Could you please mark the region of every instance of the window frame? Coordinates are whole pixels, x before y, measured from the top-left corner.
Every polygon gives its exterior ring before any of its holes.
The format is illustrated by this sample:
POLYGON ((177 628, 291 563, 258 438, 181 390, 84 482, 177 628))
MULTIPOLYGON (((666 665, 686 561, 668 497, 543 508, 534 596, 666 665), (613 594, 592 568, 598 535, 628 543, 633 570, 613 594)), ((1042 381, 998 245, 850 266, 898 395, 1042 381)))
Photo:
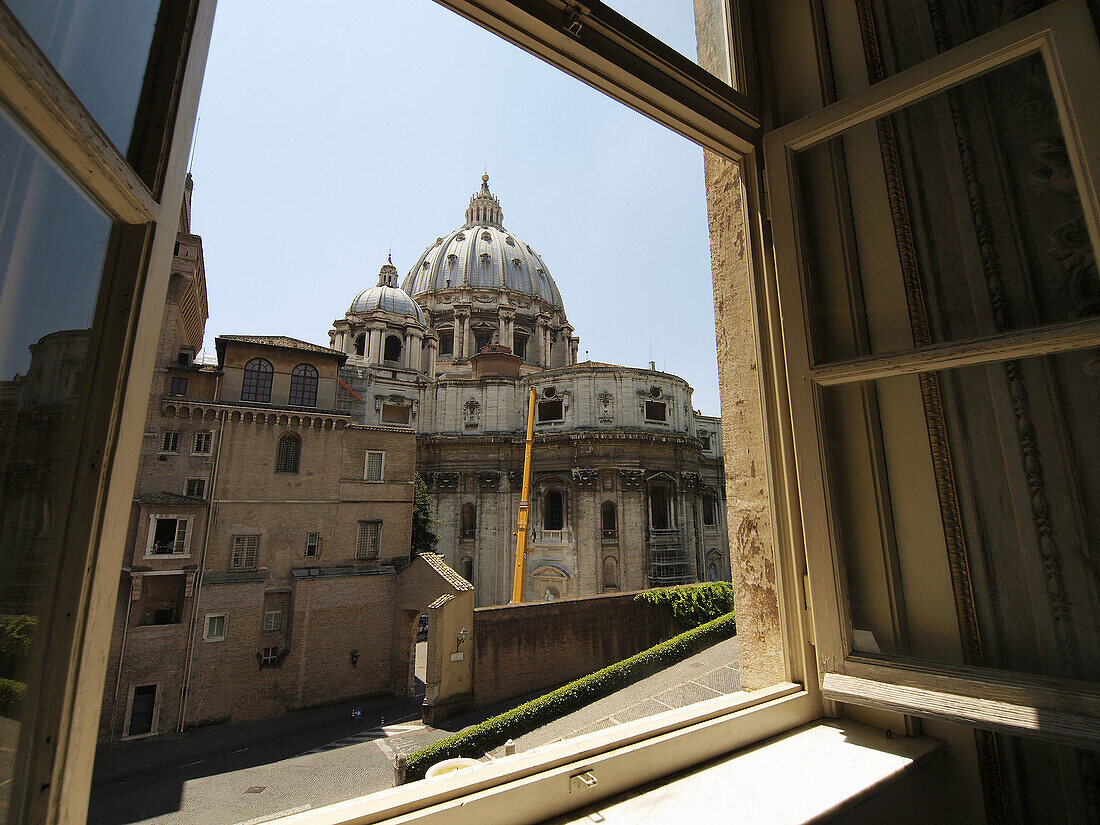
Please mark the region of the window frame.
POLYGON ((204 615, 203 628, 203 642, 219 642, 223 641, 227 638, 228 628, 228 612, 224 612, 207 613, 204 615), (210 634, 210 624, 212 619, 218 619, 222 619, 220 634, 210 634))
POLYGON ((270 361, 262 357, 258 356, 250 359, 245 365, 242 371, 242 379, 240 397, 242 403, 270 404, 274 381, 274 368, 270 361))
POLYGON ((284 628, 284 618, 286 603, 281 599, 268 599, 264 602, 261 626, 261 633, 282 633, 284 628))
POLYGON ((385 483, 385 459, 386 451, 382 450, 366 450, 364 461, 364 473, 363 480, 367 483, 385 483), (372 478, 370 472, 370 461, 372 455, 380 456, 378 474, 378 478, 372 478))
POLYGON ((300 471, 303 448, 302 438, 296 432, 285 432, 277 439, 274 472, 278 474, 290 474, 297 475, 300 471))
POLYGON ((163 430, 161 433, 161 442, 158 451, 158 455, 176 455, 180 454, 180 448, 181 432, 178 430, 163 430), (172 446, 168 446, 170 441, 172 446))
POLYGON ((317 406, 319 382, 319 371, 311 364, 304 362, 295 366, 291 373, 288 400, 288 405, 313 408, 317 406))
POLYGON ((205 499, 206 497, 206 486, 209 480, 205 477, 187 477, 185 480, 184 495, 189 497, 205 499), (201 482, 203 488, 200 495, 195 495, 189 491, 193 482, 201 482))
POLYGON ((320 531, 307 531, 305 546, 303 552, 303 558, 318 558, 321 553, 321 545, 322 539, 320 531), (313 552, 309 552, 312 546, 313 552))
POLYGON ((354 555, 355 561, 377 561, 381 559, 383 523, 382 519, 361 519, 357 521, 354 555), (375 538, 376 545, 373 556, 370 553, 370 548, 362 549, 370 540, 366 530, 377 527, 377 534, 375 538))
POLYGON ((795 153, 1031 55, 1041 55, 1048 74, 1092 246, 1100 250, 1100 164, 1086 136, 1100 131, 1100 103, 1091 90, 1100 69, 1100 54, 1090 14, 1081 0, 1060 0, 878 82, 864 92, 839 101, 775 130, 763 138, 773 223, 785 359, 792 379, 788 385, 803 532, 806 541, 812 627, 824 699, 1091 748, 1100 746, 1100 685, 997 669, 959 666, 892 655, 862 654, 853 650, 852 624, 843 582, 843 565, 831 519, 826 488, 825 443, 818 411, 818 388, 1050 354, 1093 346, 1100 335, 1100 319, 1053 325, 819 364, 813 363, 798 227, 799 213, 793 168, 795 153))
POLYGON ((191 455, 211 455, 213 451, 213 430, 204 430, 202 431, 195 431, 192 438, 191 455), (206 438, 206 450, 200 450, 200 440, 204 435, 206 438))
POLYGON ((231 539, 229 570, 245 572, 259 570, 259 547, 261 538, 261 534, 232 534, 231 539), (251 564, 238 564, 236 560, 238 550, 246 554, 252 552, 254 556, 251 564), (243 546, 250 539, 255 539, 255 546, 251 548, 243 546), (238 547, 239 541, 242 546, 238 547))
POLYGON ((171 376, 169 394, 173 396, 187 396, 188 377, 181 376, 171 376))
MULTIPOLYGON (((144 559, 190 558, 189 550, 193 535, 193 528, 194 516, 169 513, 150 513, 148 517, 148 528, 144 559), (183 542, 183 548, 182 552, 164 553, 154 553, 153 548, 155 539, 156 523, 161 520, 175 520, 177 524, 175 535, 179 536, 179 522, 185 522, 185 534, 183 542)), ((179 541, 177 537, 173 541, 174 547, 179 541)))

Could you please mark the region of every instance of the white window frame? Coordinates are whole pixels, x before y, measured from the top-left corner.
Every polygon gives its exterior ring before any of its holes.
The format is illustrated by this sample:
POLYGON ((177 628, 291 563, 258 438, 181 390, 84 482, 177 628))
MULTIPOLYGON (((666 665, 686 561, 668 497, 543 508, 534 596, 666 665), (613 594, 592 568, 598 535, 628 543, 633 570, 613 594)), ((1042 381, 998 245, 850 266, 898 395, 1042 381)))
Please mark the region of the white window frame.
POLYGON ((228 612, 205 613, 203 628, 203 638, 204 642, 220 642, 226 639, 228 631, 228 612), (210 632, 211 626, 211 620, 221 619, 221 634, 213 634, 210 632))
POLYGON ((191 454, 194 455, 211 455, 213 442, 213 430, 205 430, 193 432, 191 454), (206 444, 206 450, 199 449, 200 441, 205 436, 206 444))
POLYGON ((168 513, 153 513, 148 515, 148 532, 144 559, 186 558, 190 556, 189 550, 193 534, 193 529, 194 516, 168 513), (185 534, 182 552, 164 553, 153 553, 156 524, 157 520, 177 520, 176 535, 179 531, 178 522, 185 522, 185 534))
POLYGON ((320 556, 321 550, 321 542, 322 540, 320 531, 309 531, 306 535, 305 547, 303 553, 303 557, 308 558, 316 558, 320 556), (313 552, 309 552, 312 546, 313 552))
POLYGON ((285 602, 280 599, 265 600, 263 612, 262 632, 267 633, 279 633, 283 632, 285 610, 286 606, 285 602))
POLYGON ((195 498, 201 498, 205 499, 206 495, 206 486, 209 480, 205 477, 189 477, 185 479, 184 495, 195 498), (190 485, 195 482, 201 482, 203 487, 201 495, 196 495, 190 491, 190 485))
POLYGON ((366 483, 383 483, 385 480, 385 451, 377 450, 367 450, 365 453, 363 478, 366 483), (379 456, 379 469, 377 478, 370 478, 370 464, 372 456, 379 456))
POLYGON ((791 167, 795 153, 940 93, 999 67, 1038 53, 1046 67, 1093 248, 1100 250, 1100 167, 1095 148, 1100 130, 1100 101, 1094 91, 1095 78, 1100 75, 1100 56, 1089 11, 1081 0, 1060 0, 873 85, 868 90, 782 127, 763 138, 772 208, 782 339, 790 381, 788 385, 804 539, 807 547, 808 583, 823 697, 830 700, 1092 748, 1100 747, 1100 690, 1077 683, 1002 670, 955 666, 895 656, 871 657, 854 652, 849 605, 842 588, 843 568, 832 531, 824 487, 824 447, 818 427, 815 388, 1067 351, 1096 345, 1100 324, 1095 320, 1012 332, 986 338, 917 347, 898 353, 866 356, 814 367, 812 362, 797 228, 799 217, 791 167))
POLYGON ((278 664, 278 660, 280 649, 278 645, 266 645, 260 648, 260 668, 273 667, 278 664), (270 655, 270 660, 266 651, 275 651, 270 655))
POLYGON ((181 431, 177 430, 163 430, 160 435, 160 445, 158 451, 158 455, 178 455, 180 452, 181 431), (166 446, 170 440, 174 442, 171 447, 166 446))

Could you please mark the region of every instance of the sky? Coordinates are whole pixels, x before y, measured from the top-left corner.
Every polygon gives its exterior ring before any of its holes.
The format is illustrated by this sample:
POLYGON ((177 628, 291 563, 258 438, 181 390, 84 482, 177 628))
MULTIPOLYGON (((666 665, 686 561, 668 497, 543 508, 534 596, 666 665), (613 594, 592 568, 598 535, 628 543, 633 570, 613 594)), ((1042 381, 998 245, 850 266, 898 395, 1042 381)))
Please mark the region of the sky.
MULTIPOLYGON (((719 414, 710 260, 701 148, 428 0, 318 0, 305 15, 299 3, 271 0, 258 15, 253 0, 219 3, 205 79, 191 167, 195 183, 191 230, 203 238, 210 308, 205 349, 218 334, 280 334, 328 345, 327 332, 358 292, 374 283, 389 253, 403 277, 427 247, 463 223, 466 207, 485 170, 502 204, 505 228, 540 253, 561 292, 567 316, 581 340, 578 358, 660 369, 680 375, 695 389, 694 406, 708 414, 719 414)), ((616 0, 612 5, 688 51, 691 40, 691 2, 684 2, 679 19, 657 0, 616 0)))

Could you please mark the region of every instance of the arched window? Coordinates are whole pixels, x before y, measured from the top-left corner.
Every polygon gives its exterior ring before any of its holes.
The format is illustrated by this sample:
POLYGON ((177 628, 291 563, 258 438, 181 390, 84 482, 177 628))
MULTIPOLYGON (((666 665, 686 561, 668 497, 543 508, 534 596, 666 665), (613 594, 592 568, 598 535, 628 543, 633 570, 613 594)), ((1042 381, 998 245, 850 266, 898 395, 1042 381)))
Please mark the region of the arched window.
POLYGON ((355 354, 361 357, 365 355, 365 349, 366 343, 365 334, 361 333, 354 337, 354 346, 355 354))
POLYGON ((460 573, 467 582, 473 583, 472 575, 473 569, 473 559, 469 556, 464 556, 461 561, 461 568, 460 573))
POLYGON ((604 539, 613 539, 617 537, 617 527, 616 508, 614 502, 606 501, 601 505, 601 515, 602 535, 604 539))
POLYGON ((275 468, 275 473, 298 473, 301 453, 301 440, 296 434, 288 433, 280 438, 277 445, 277 450, 275 468))
POLYGON ((256 358, 251 360, 246 364, 243 377, 241 396, 242 401, 269 403, 271 399, 271 392, 273 373, 272 365, 266 359, 256 358))
POLYGON ((564 502, 562 494, 559 490, 551 490, 546 494, 544 502, 543 528, 547 530, 562 530, 564 526, 564 502))
POLYGON ((291 376, 289 400, 290 405, 314 407, 317 403, 318 371, 311 364, 299 364, 292 372, 291 376))
POLYGON ((384 352, 384 361, 400 361, 402 350, 402 341, 397 335, 390 335, 385 339, 384 352))
POLYGON ((476 531, 476 510, 474 505, 468 503, 463 505, 461 513, 461 540, 474 540, 476 531))

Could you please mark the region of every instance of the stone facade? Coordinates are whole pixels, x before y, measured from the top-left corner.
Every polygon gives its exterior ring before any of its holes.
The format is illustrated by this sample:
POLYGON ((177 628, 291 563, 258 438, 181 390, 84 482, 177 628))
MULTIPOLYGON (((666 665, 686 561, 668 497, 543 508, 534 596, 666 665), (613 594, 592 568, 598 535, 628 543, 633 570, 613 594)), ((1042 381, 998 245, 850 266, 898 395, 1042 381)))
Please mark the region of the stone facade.
POLYGON ((217 338, 217 364, 195 363, 207 314, 201 240, 183 228, 177 246, 130 523, 101 718, 101 736, 114 739, 169 732, 192 725, 259 717, 358 696, 412 691, 410 654, 418 615, 441 596, 467 592, 471 587, 442 565, 411 555, 412 501, 416 452, 415 433, 409 428, 363 426, 335 409, 339 370, 347 355, 286 337, 224 336, 217 338))
POLYGON ((376 286, 361 293, 329 332, 330 344, 346 354, 337 406, 357 421, 375 426, 412 426, 418 434, 418 468, 429 480, 438 508, 439 553, 475 585, 478 605, 507 603, 512 593, 516 521, 520 501, 529 392, 536 389, 536 436, 532 462, 531 515, 524 599, 550 599, 730 577, 721 421, 692 410, 692 388, 677 375, 576 359, 579 343, 546 263, 532 248, 504 228, 502 209, 485 176, 466 213, 466 224, 431 244, 412 267, 399 291, 393 287, 396 269, 387 261, 376 286), (372 344, 369 329, 401 330, 414 349, 398 362, 372 344))

